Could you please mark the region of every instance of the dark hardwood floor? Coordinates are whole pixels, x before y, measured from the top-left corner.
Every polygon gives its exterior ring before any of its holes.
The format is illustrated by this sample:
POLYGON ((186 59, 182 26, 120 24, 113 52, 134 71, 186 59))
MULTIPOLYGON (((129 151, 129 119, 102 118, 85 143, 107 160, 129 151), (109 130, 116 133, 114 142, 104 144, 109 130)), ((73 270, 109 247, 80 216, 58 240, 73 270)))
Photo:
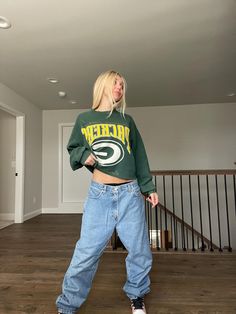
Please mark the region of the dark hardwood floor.
MULTIPOLYGON (((56 314, 55 300, 61 289, 61 283, 69 262, 76 242, 79 237, 81 219, 81 215, 41 215, 21 224, 15 224, 0 230, 0 314, 35 313, 56 314)), ((151 273, 151 293, 146 296, 146 305, 148 314, 175 313, 190 313, 195 314, 212 313, 236 313, 236 252, 230 253, 171 253, 159 252, 154 255, 154 261, 151 273)), ((131 314, 129 301, 122 290, 125 279, 125 259, 127 252, 105 252, 101 258, 91 291, 87 300, 80 309, 79 313, 84 314, 131 314)))

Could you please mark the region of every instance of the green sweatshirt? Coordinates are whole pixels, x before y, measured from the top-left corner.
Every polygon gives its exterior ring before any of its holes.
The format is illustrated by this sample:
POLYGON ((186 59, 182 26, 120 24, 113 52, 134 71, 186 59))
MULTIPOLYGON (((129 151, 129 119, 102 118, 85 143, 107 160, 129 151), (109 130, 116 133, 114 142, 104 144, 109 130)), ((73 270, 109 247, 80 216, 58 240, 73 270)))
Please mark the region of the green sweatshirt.
POLYGON ((137 179, 139 185, 142 193, 148 195, 156 190, 154 186, 144 145, 140 134, 132 117, 127 114, 123 115, 120 111, 114 109, 111 116, 108 117, 110 111, 97 111, 91 109, 78 115, 67 146, 67 149, 70 155, 70 160, 71 168, 75 170, 85 166, 89 171, 93 172, 95 168, 105 173, 115 177, 132 180, 137 179), (99 160, 92 166, 84 164, 91 152, 99 160))

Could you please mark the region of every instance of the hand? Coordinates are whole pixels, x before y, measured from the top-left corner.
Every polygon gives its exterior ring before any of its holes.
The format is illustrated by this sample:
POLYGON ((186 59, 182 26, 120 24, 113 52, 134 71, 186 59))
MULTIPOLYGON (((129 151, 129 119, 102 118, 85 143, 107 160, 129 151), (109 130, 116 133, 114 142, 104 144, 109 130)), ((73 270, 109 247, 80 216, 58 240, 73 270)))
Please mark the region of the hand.
POLYGON ((152 204, 152 208, 154 208, 158 203, 159 202, 157 193, 155 192, 151 193, 146 199, 148 201, 152 204))
POLYGON ((93 166, 94 165, 96 161, 98 161, 96 157, 91 153, 87 159, 86 158, 85 165, 88 165, 93 166))

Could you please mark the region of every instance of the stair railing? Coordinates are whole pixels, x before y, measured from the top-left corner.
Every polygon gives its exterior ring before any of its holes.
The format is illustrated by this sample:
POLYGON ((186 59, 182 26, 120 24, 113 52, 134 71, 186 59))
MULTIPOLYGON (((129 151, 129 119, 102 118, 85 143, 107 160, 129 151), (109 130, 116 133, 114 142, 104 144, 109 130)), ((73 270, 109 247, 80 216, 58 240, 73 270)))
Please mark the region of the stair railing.
POLYGON ((180 247, 185 251, 191 248, 193 251, 201 249, 202 252, 207 248, 212 252, 217 249, 221 252, 224 250, 232 251, 232 236, 234 236, 233 242, 235 248, 236 210, 236 195, 235 180, 236 170, 232 169, 222 169, 218 170, 193 170, 171 171, 152 171, 153 178, 159 195, 159 204, 153 209, 148 201, 146 201, 146 219, 148 224, 150 244, 153 249, 161 250, 162 248, 167 250, 172 249, 177 251, 180 247))
MULTIPOLYGON (((232 252, 236 245, 236 187, 235 180, 236 170, 232 169, 219 169, 215 170, 203 170, 151 171, 158 194, 159 198, 159 203, 155 208, 151 208, 151 204, 145 200, 145 206, 146 220, 148 225, 150 245, 153 251, 166 250, 172 250, 176 251, 180 249, 184 251, 191 250, 193 251, 200 250, 204 252, 207 248, 211 253, 215 250, 232 252)), ((125 249, 115 231, 111 240, 111 247, 116 250, 119 247, 125 249)))

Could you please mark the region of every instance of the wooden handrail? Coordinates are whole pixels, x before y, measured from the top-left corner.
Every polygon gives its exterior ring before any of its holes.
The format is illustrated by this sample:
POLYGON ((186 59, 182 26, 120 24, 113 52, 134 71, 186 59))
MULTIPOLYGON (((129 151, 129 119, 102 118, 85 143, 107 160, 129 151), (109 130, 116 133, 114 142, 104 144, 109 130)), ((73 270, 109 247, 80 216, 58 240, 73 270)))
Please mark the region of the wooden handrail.
POLYGON ((162 175, 160 176, 167 175, 236 175, 236 169, 212 169, 210 170, 152 170, 151 173, 153 175, 162 175))

